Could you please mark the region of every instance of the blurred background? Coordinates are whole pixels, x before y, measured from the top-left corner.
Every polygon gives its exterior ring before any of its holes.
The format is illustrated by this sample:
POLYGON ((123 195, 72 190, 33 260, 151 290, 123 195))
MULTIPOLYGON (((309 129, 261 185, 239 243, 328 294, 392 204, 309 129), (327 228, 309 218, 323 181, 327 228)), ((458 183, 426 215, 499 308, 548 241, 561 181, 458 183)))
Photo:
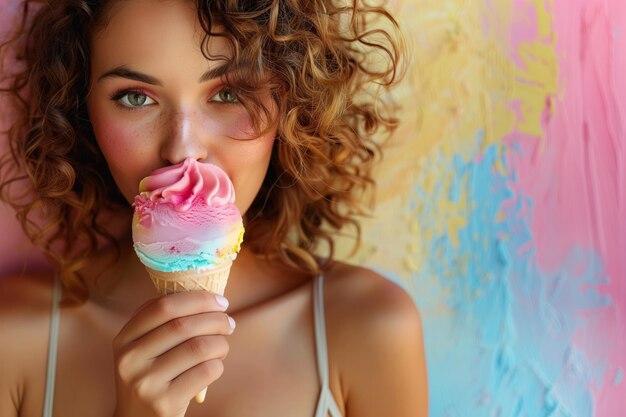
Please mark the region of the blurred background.
MULTIPOLYGON (((402 125, 389 145, 377 175, 379 186, 376 214, 364 223, 364 241, 356 255, 348 258, 349 240, 341 243, 346 260, 372 267, 405 287, 413 296, 422 313, 430 381, 430 405, 432 417, 626 417, 626 100, 626 3, 622 0, 397 0, 392 3, 407 38, 411 59, 408 75, 395 96, 401 106, 402 125)), ((24 239, 11 211, 0 205, 0 275, 47 267, 44 260, 24 239)), ((15 13, 16 0, 0 0, 2 15, 0 33, 15 13)), ((7 115, 0 111, 1 121, 6 127, 7 115)))

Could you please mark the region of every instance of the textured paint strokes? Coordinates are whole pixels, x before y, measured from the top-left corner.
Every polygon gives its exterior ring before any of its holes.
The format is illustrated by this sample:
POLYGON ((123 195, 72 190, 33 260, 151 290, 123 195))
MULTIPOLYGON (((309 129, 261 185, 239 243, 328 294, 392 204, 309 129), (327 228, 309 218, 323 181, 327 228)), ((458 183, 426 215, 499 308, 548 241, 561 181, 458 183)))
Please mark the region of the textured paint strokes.
MULTIPOLYGON (((473 2, 416 0, 398 4, 414 50, 413 79, 401 100, 409 112, 403 115, 408 122, 402 127, 395 151, 386 163, 394 168, 383 173, 402 173, 402 179, 392 175, 382 178, 386 188, 379 219, 401 212, 393 204, 395 194, 406 192, 406 182, 412 185, 410 197, 396 200, 405 203, 405 216, 386 222, 394 232, 387 234, 382 226, 366 230, 366 248, 361 259, 400 279, 407 279, 423 312, 431 386, 431 416, 556 416, 591 417, 596 402, 591 386, 602 369, 596 361, 590 361, 589 350, 576 341, 581 333, 598 336, 586 315, 609 309, 612 301, 598 290, 605 277, 606 258, 594 248, 563 238, 565 254, 553 268, 547 268, 541 259, 546 248, 537 249, 535 218, 544 205, 542 199, 559 196, 530 194, 521 185, 538 174, 519 167, 542 157, 548 138, 544 137, 545 124, 555 112, 554 104, 563 98, 567 87, 560 83, 553 6, 549 1, 518 0, 473 2), (404 267, 399 271, 398 256, 404 255, 404 267), (408 242, 401 230, 411 231, 408 242), (528 142, 536 152, 527 153, 528 142)), ((553 209, 548 215, 560 216, 553 209)))
POLYGON ((543 135, 541 122, 546 104, 546 97, 551 98, 556 96, 559 90, 558 81, 558 63, 554 46, 555 32, 554 34, 551 0, 510 0, 516 12, 510 26, 510 35, 507 39, 509 45, 510 57, 515 64, 515 81, 512 98, 510 105, 516 114, 515 131, 540 139, 543 135))
MULTIPOLYGON (((495 61, 482 61, 488 55, 480 48, 465 58, 468 65, 490 65, 494 79, 510 80, 514 88, 502 89, 508 116, 493 121, 501 135, 492 145, 485 134, 490 128, 483 117, 466 114, 469 119, 462 122, 450 119, 451 126, 468 126, 463 129, 451 129, 446 141, 435 144, 423 158, 415 178, 415 188, 409 209, 413 222, 414 239, 408 258, 413 261, 412 289, 424 315, 431 388, 431 416, 558 416, 591 417, 594 401, 589 385, 595 373, 586 356, 573 343, 574 334, 585 324, 578 318, 581 311, 606 306, 607 300, 595 290, 602 278, 601 268, 580 268, 578 261, 594 255, 581 250, 574 251, 558 271, 547 273, 539 268, 529 225, 534 210, 532 199, 517 191, 518 177, 501 153, 520 155, 520 149, 505 149, 502 139, 515 131, 527 136, 542 133, 541 118, 547 96, 556 95, 558 70, 548 13, 542 5, 529 3, 527 10, 527 38, 512 46, 523 56, 512 71, 508 65, 497 66, 495 61), (515 127, 505 123, 513 117, 515 127), (584 286, 592 289, 581 293, 584 286)), ((448 78, 437 79, 430 92, 445 91, 459 78, 459 72, 448 78)), ((489 45, 474 31, 465 41, 466 50, 473 50, 472 45, 489 45)), ((465 84, 475 86, 477 94, 489 92, 492 87, 468 76, 465 84)), ((491 36, 498 32, 488 17, 484 17, 485 32, 491 36)), ((507 47, 508 38, 493 38, 492 42, 502 42, 500 50, 507 47)), ((504 16, 496 13, 491 15, 495 22, 504 16)))
MULTIPOLYGON (((526 134, 539 134, 545 95, 556 93, 556 59, 553 46, 540 40, 520 46, 525 65, 516 65, 503 54, 510 46, 507 34, 510 11, 502 2, 479 3, 421 2, 415 5, 421 24, 412 24, 420 33, 415 35, 416 59, 414 86, 420 110, 419 132, 403 156, 414 155, 413 178, 414 190, 408 204, 407 222, 412 233, 405 260, 411 275, 411 287, 424 316, 428 361, 431 383, 431 416, 590 416, 593 400, 586 383, 594 372, 586 366, 586 359, 571 343, 573 333, 579 326, 574 317, 581 309, 604 304, 605 300, 593 291, 577 296, 577 285, 597 285, 596 271, 586 271, 577 280, 563 281, 563 275, 543 276, 536 265, 527 218, 532 208, 532 201, 511 192, 510 184, 515 182, 515 175, 509 173, 503 156, 503 138, 513 131, 513 121, 526 134), (576 369, 579 374, 570 382, 566 369, 576 369), (561 294, 576 295, 571 300, 561 294)), ((538 28, 533 26, 528 33, 534 41, 538 28)), ((550 30, 549 24, 539 26, 542 31, 550 30)), ((391 266, 381 262, 381 270, 391 266)), ((529 13, 537 13, 531 4, 529 13)))
POLYGON ((512 165, 519 177, 517 189, 536 202, 532 219, 533 245, 537 250, 539 266, 545 271, 559 271, 576 250, 578 269, 599 269, 607 282, 600 288, 611 301, 606 308, 583 310, 577 315, 585 317, 585 324, 579 328, 574 338, 575 344, 585 351, 597 373, 595 383, 595 415, 602 417, 621 417, 626 415, 626 387, 621 377, 626 366, 626 342, 623 330, 626 326, 626 218, 626 174, 625 170, 626 158, 626 83, 623 76, 626 71, 626 4, 619 0, 554 1, 554 29, 560 69, 560 95, 554 96, 546 95, 542 119, 543 139, 521 135, 512 138, 521 151, 522 158, 513 157, 512 165))
MULTIPOLYGON (((411 208, 418 212, 423 233, 433 236, 428 243, 431 256, 422 260, 421 272, 413 277, 416 299, 424 315, 431 388, 431 416, 527 416, 540 417, 557 416, 590 417, 594 400, 587 384, 594 375, 584 355, 571 344, 573 334, 580 326, 579 311, 604 305, 607 301, 595 291, 577 292, 581 286, 598 286, 599 270, 581 270, 576 260, 585 253, 574 253, 559 272, 546 274, 538 268, 534 249, 528 245, 532 238, 527 223, 527 215, 533 203, 528 198, 514 193, 510 186, 514 178, 501 172, 500 166, 508 167, 496 145, 490 145, 478 161, 465 161, 458 156, 448 165, 449 171, 455 173, 456 185, 450 189, 438 188, 425 199, 420 184, 411 208), (433 218, 441 215, 436 203, 438 198, 456 199, 461 189, 465 190, 468 203, 472 208, 467 217, 468 226, 459 231, 456 244, 445 231, 429 230, 433 218)), ((439 171, 445 162, 433 154, 424 165, 423 179, 439 171)))

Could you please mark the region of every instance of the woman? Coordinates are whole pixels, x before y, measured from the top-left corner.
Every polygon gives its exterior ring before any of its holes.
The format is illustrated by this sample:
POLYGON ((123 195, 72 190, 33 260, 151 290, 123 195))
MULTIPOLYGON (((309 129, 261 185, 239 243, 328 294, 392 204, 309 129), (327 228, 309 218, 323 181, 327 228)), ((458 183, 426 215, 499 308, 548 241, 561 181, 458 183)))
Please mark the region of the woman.
POLYGON ((270 2, 162 0, 94 1, 60 0, 38 6, 28 1, 21 30, 2 50, 17 46, 23 65, 9 76, 8 92, 18 116, 9 133, 12 157, 2 163, 3 195, 17 210, 27 234, 59 264, 58 273, 10 277, 0 282, 0 357, 4 358, 0 381, 0 416, 177 416, 426 416, 427 385, 419 315, 410 297, 398 287, 369 270, 333 261, 332 231, 357 224, 353 217, 360 212, 356 196, 372 182, 369 168, 378 151, 370 135, 396 125, 367 88, 374 83, 390 86, 395 80, 399 56, 391 31, 370 29, 372 16, 395 23, 383 9, 360 6, 338 6, 329 1, 274 1, 270 2), (141 179, 157 168, 177 164, 188 157, 220 166, 234 183, 237 207, 244 215, 246 232, 243 246, 233 266, 224 298, 208 292, 194 291, 159 297, 134 253, 130 236, 131 205, 141 179), (207 385, 206 400, 200 405, 190 400, 207 385), (32 193, 16 195, 27 184, 32 193), (43 215, 43 227, 31 220, 43 215))

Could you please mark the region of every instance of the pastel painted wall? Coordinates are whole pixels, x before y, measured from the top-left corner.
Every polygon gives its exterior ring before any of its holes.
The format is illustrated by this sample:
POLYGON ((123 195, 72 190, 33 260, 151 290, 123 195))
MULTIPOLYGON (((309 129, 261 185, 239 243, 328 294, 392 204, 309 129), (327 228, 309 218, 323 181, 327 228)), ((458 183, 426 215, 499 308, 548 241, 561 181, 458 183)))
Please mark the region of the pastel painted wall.
POLYGON ((431 416, 438 417, 488 416, 493 417, 626 417, 626 127, 626 2, 619 0, 399 0, 394 3, 412 49, 411 73, 400 93, 405 121, 380 171, 381 192, 377 217, 367 224, 366 241, 356 258, 406 285, 423 313, 431 388, 431 416))
MULTIPOLYGON (((626 76, 626 3, 622 0, 396 0, 394 4, 413 55, 409 73, 396 98, 405 106, 401 116, 404 121, 379 170, 379 202, 375 217, 365 223, 364 242, 352 261, 369 265, 405 286, 413 295, 423 315, 431 390, 432 417, 626 417, 626 76)), ((29 261, 34 253, 19 233, 9 211, 0 206, 0 227, 11 232, 0 240, 0 274, 24 268, 42 268, 42 260, 29 261)), ((0 0, 5 20, 11 13, 16 0, 0 0)))

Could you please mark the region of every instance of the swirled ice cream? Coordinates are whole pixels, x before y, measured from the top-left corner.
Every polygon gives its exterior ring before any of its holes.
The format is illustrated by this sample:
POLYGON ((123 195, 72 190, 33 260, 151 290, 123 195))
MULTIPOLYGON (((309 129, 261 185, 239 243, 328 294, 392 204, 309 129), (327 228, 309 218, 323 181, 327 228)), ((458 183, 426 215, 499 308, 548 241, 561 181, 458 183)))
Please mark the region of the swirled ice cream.
POLYGON ((167 272, 212 268, 225 262, 234 260, 240 248, 244 232, 241 215, 234 203, 235 195, 233 186, 227 175, 218 166, 199 162, 193 159, 187 159, 180 164, 159 169, 141 181, 134 203, 133 236, 135 250, 142 263, 151 269, 167 272))

